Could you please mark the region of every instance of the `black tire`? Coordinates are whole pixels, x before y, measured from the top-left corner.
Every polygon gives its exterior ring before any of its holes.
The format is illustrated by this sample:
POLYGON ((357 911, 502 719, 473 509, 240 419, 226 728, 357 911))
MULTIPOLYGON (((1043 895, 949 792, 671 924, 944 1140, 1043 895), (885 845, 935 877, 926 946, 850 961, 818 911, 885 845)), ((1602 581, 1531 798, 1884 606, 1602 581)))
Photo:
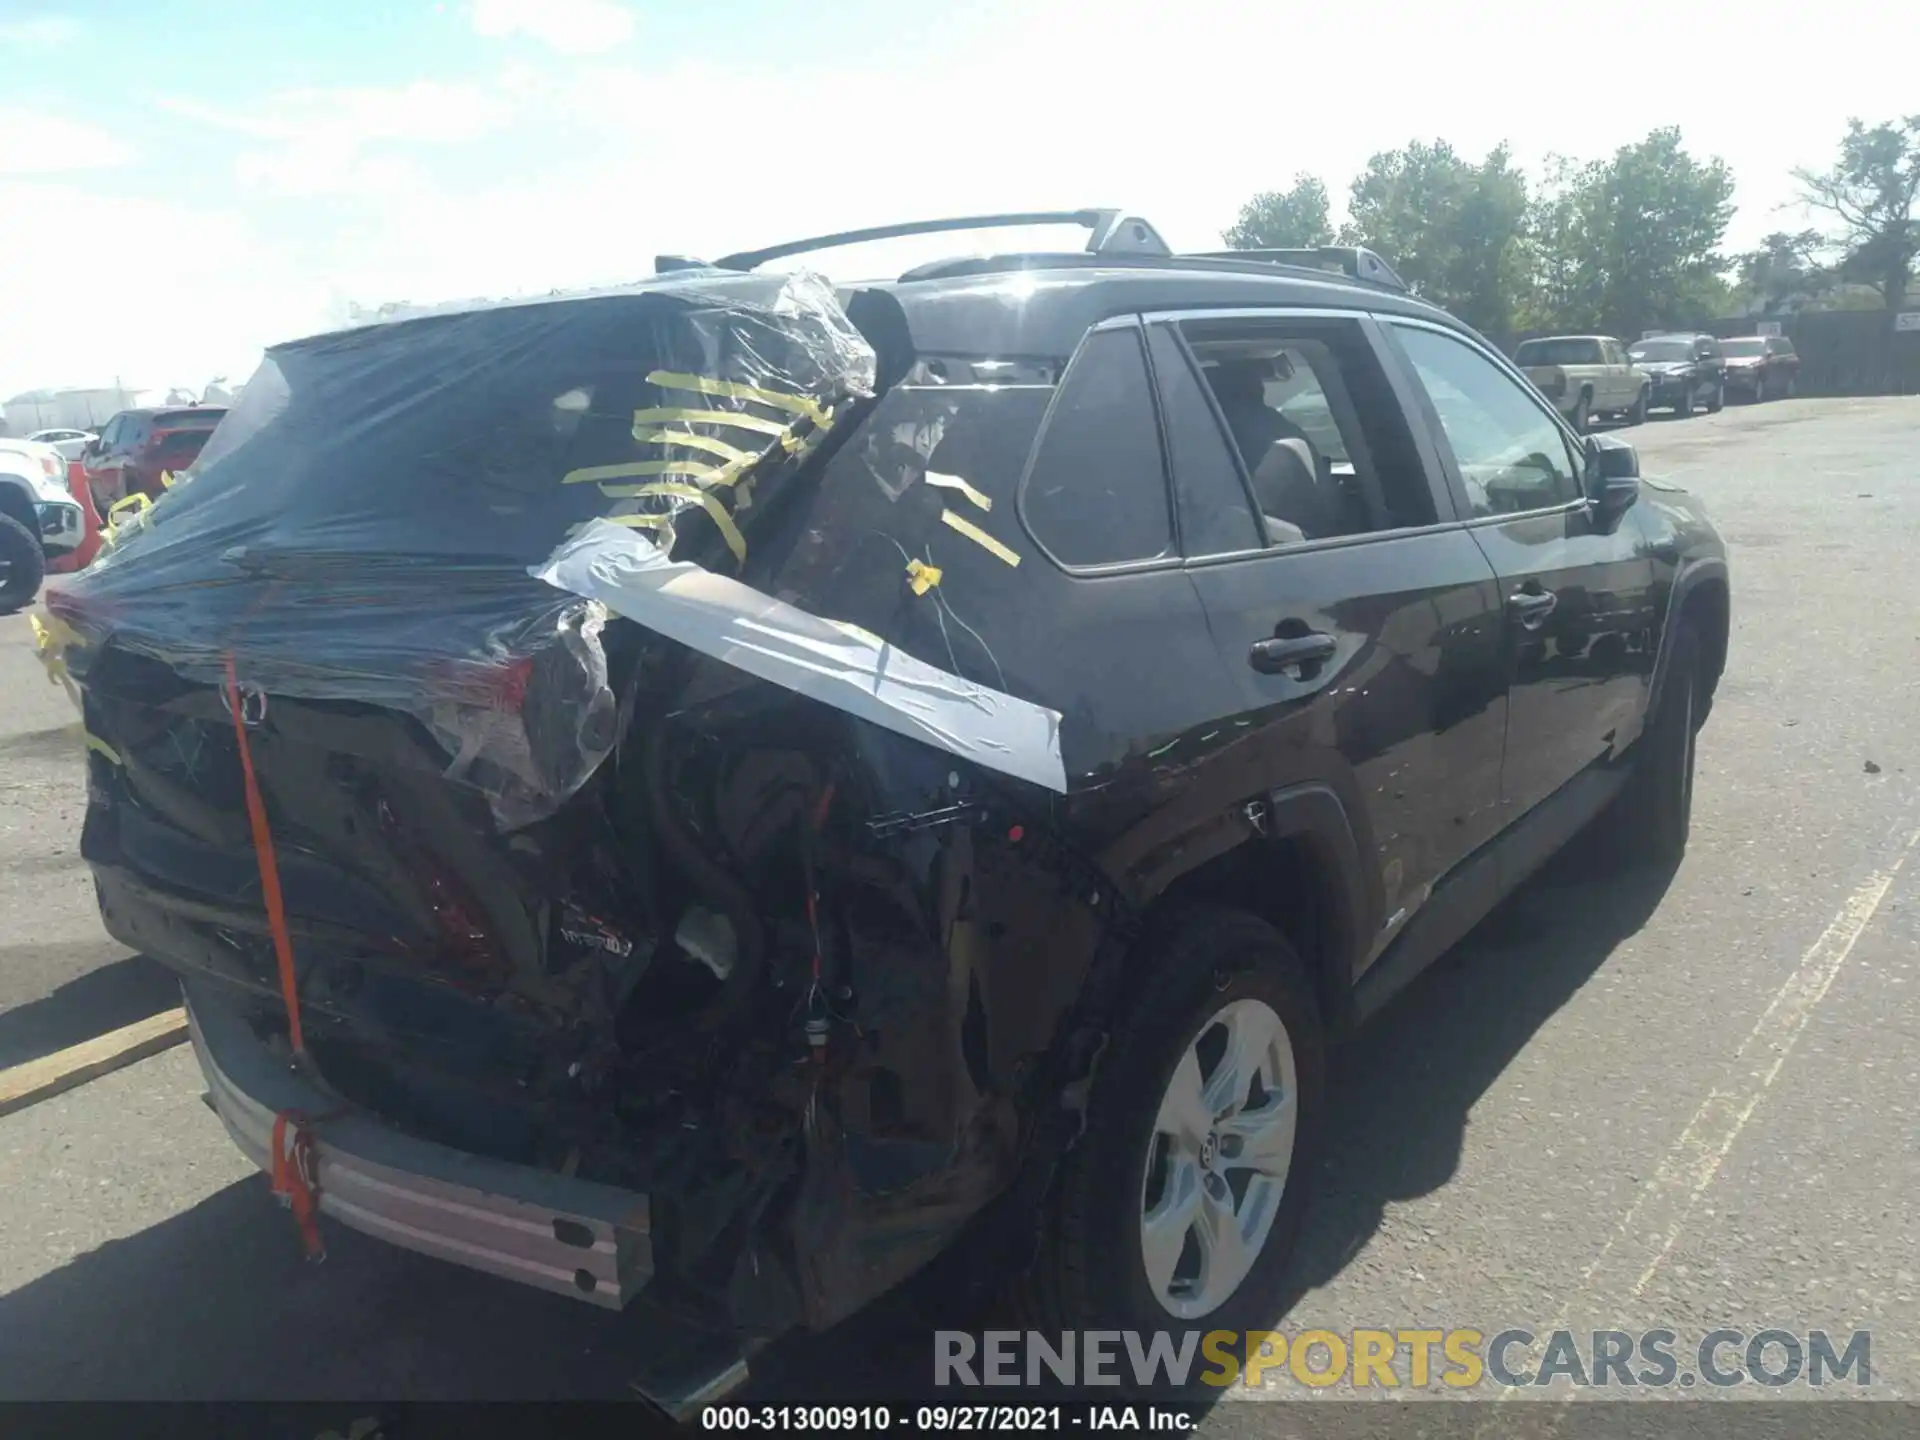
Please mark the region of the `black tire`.
POLYGON ((1187 910, 1147 940, 1140 982, 1101 1057, 1088 1103, 1089 1128, 1062 1164, 1049 1210, 1042 1250, 1019 1298, 1027 1319, 1043 1329, 1244 1330, 1271 1326, 1305 1211, 1325 1101, 1325 1058, 1322 1026, 1308 973, 1283 937, 1260 919, 1236 910, 1207 908, 1187 910), (1147 1279, 1140 1228, 1155 1119, 1177 1066, 1223 1008, 1241 998, 1264 1001, 1279 1017, 1293 1046, 1296 1124, 1292 1155, 1273 1224, 1250 1271, 1226 1300, 1202 1316, 1179 1318, 1158 1301, 1147 1279))
POLYGON ((1586 435, 1591 427, 1590 397, 1583 393, 1577 400, 1573 411, 1569 418, 1572 426, 1578 434, 1586 435))
POLYGON ((5 567, 0 573, 0 614, 15 611, 31 603, 38 593, 44 578, 45 556, 38 538, 23 523, 11 516, 0 513, 0 565, 5 567))
POLYGON ((1726 392, 1724 377, 1718 383, 1714 393, 1707 403, 1706 407, 1707 413, 1712 414, 1720 413, 1724 407, 1726 392))
POLYGON ((1676 865, 1684 855, 1689 838, 1697 735, 1703 717, 1701 688, 1703 645, 1696 625, 1682 619, 1671 641, 1673 647, 1658 709, 1634 746, 1633 770, 1611 813, 1608 838, 1621 864, 1676 865))
POLYGON ((1628 414, 1627 423, 1632 426, 1643 425, 1647 419, 1649 404, 1649 391, 1648 387, 1642 387, 1632 408, 1628 414))

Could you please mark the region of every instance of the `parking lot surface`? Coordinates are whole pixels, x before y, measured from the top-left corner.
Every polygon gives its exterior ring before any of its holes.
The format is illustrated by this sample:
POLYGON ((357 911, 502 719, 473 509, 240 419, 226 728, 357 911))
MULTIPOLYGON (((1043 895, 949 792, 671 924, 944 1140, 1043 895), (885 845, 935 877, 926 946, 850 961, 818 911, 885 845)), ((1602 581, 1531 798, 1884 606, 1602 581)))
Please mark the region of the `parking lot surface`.
MULTIPOLYGON (((1629 430, 1647 471, 1702 494, 1733 550, 1733 632, 1727 673, 1700 747, 1692 847, 1671 882, 1608 879, 1576 849, 1516 897, 1336 1058, 1331 1136, 1296 1273, 1288 1327, 1607 1329, 1872 1331, 1872 1397, 1920 1397, 1920 906, 1920 584, 1920 399, 1785 401, 1629 430)), ((191 1053, 177 1048, 0 1120, 0 1398, 629 1398, 641 1332, 625 1320, 334 1232, 326 1265, 303 1265, 292 1227, 205 1108, 191 1053)), ((84 795, 74 712, 34 660, 25 617, 0 618, 0 1069, 176 1004, 163 976, 103 937, 76 845, 84 795)), ((939 1295, 911 1292, 837 1332, 774 1353, 755 1382, 765 1394, 901 1393, 926 1382, 939 1295)), ((1260 1426, 1251 1406, 1222 1405, 1206 1423, 1218 1433, 1260 1426)))

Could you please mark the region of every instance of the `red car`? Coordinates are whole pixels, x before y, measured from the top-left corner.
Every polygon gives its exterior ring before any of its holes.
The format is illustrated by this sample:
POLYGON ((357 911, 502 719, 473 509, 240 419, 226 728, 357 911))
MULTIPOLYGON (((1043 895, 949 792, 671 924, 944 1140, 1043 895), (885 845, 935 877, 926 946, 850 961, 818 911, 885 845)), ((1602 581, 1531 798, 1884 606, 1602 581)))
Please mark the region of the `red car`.
POLYGON ((220 406, 192 406, 125 410, 114 416, 82 453, 82 464, 97 507, 102 511, 136 491, 157 499, 164 489, 162 474, 182 470, 191 465, 227 410, 220 406))

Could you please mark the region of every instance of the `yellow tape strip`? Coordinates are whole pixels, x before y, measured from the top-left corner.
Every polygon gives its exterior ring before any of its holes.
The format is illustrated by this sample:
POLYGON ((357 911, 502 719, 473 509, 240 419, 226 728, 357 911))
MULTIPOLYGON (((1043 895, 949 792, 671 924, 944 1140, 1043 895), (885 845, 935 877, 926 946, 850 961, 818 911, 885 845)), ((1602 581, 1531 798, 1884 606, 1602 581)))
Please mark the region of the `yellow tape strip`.
MULTIPOLYGON (((682 499, 701 505, 711 517, 737 561, 744 562, 746 555, 745 541, 732 516, 714 495, 695 486, 665 482, 635 487, 634 496, 658 495, 682 499)), ((629 523, 637 517, 614 517, 617 523, 629 523)))
POLYGON ((760 403, 808 418, 824 429, 829 422, 830 416, 812 397, 764 389, 744 384, 678 372, 654 371, 647 376, 647 382, 663 389, 676 389, 760 403))
POLYGON ((924 473, 925 482, 936 487, 957 491, 982 511, 991 511, 993 500, 959 476, 929 470, 924 473))
POLYGON ((748 463, 758 457, 716 438, 680 430, 650 430, 637 425, 631 431, 636 442, 680 445, 714 454, 730 462, 748 463))
POLYGON ((783 436, 792 427, 779 421, 756 416, 745 412, 711 409, 675 407, 643 408, 634 412, 635 426, 675 422, 716 425, 747 430, 776 437, 783 436))
POLYGON ((36 653, 48 675, 49 682, 61 685, 77 708, 83 708, 81 697, 71 676, 65 657, 66 650, 80 642, 77 634, 60 618, 49 613, 44 622, 39 614, 29 613, 29 623, 35 638, 36 653))
POLYGON ((931 589, 939 585, 944 573, 939 567, 929 565, 916 558, 910 560, 906 572, 909 578, 910 587, 916 596, 923 596, 931 589))
POLYGON ((585 467, 568 472, 562 477, 561 484, 594 483, 632 477, 678 475, 702 481, 722 473, 722 467, 689 460, 652 460, 618 464, 585 467))
POLYGON ((106 742, 90 732, 83 729, 84 744, 86 749, 100 754, 116 767, 125 767, 119 754, 106 742))
POLYGON ((977 543, 1010 566, 1018 566, 1021 562, 1020 555, 970 521, 950 510, 943 509, 941 519, 944 524, 977 543))

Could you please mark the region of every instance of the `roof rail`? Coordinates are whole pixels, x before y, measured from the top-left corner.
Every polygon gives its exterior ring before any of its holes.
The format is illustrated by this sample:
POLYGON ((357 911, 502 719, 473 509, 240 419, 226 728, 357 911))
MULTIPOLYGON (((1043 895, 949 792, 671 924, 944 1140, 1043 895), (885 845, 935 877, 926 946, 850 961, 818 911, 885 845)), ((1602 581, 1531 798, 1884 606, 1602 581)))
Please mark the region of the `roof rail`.
MULTIPOLYGON (((1158 233, 1146 220, 1117 209, 1085 209, 1072 211, 1032 211, 947 218, 874 227, 809 238, 728 255, 713 263, 715 268, 746 272, 775 259, 865 242, 924 234, 1062 224, 1081 225, 1090 231, 1086 253, 1170 257, 1173 253, 1158 233)), ((691 268, 699 263, 681 257, 659 257, 675 269, 691 268)))
POLYGON ((1336 269, 1351 278, 1402 291, 1409 288, 1387 262, 1374 251, 1361 246, 1323 246, 1315 248, 1260 248, 1199 252, 1195 258, 1250 261, 1315 269, 1336 269))

